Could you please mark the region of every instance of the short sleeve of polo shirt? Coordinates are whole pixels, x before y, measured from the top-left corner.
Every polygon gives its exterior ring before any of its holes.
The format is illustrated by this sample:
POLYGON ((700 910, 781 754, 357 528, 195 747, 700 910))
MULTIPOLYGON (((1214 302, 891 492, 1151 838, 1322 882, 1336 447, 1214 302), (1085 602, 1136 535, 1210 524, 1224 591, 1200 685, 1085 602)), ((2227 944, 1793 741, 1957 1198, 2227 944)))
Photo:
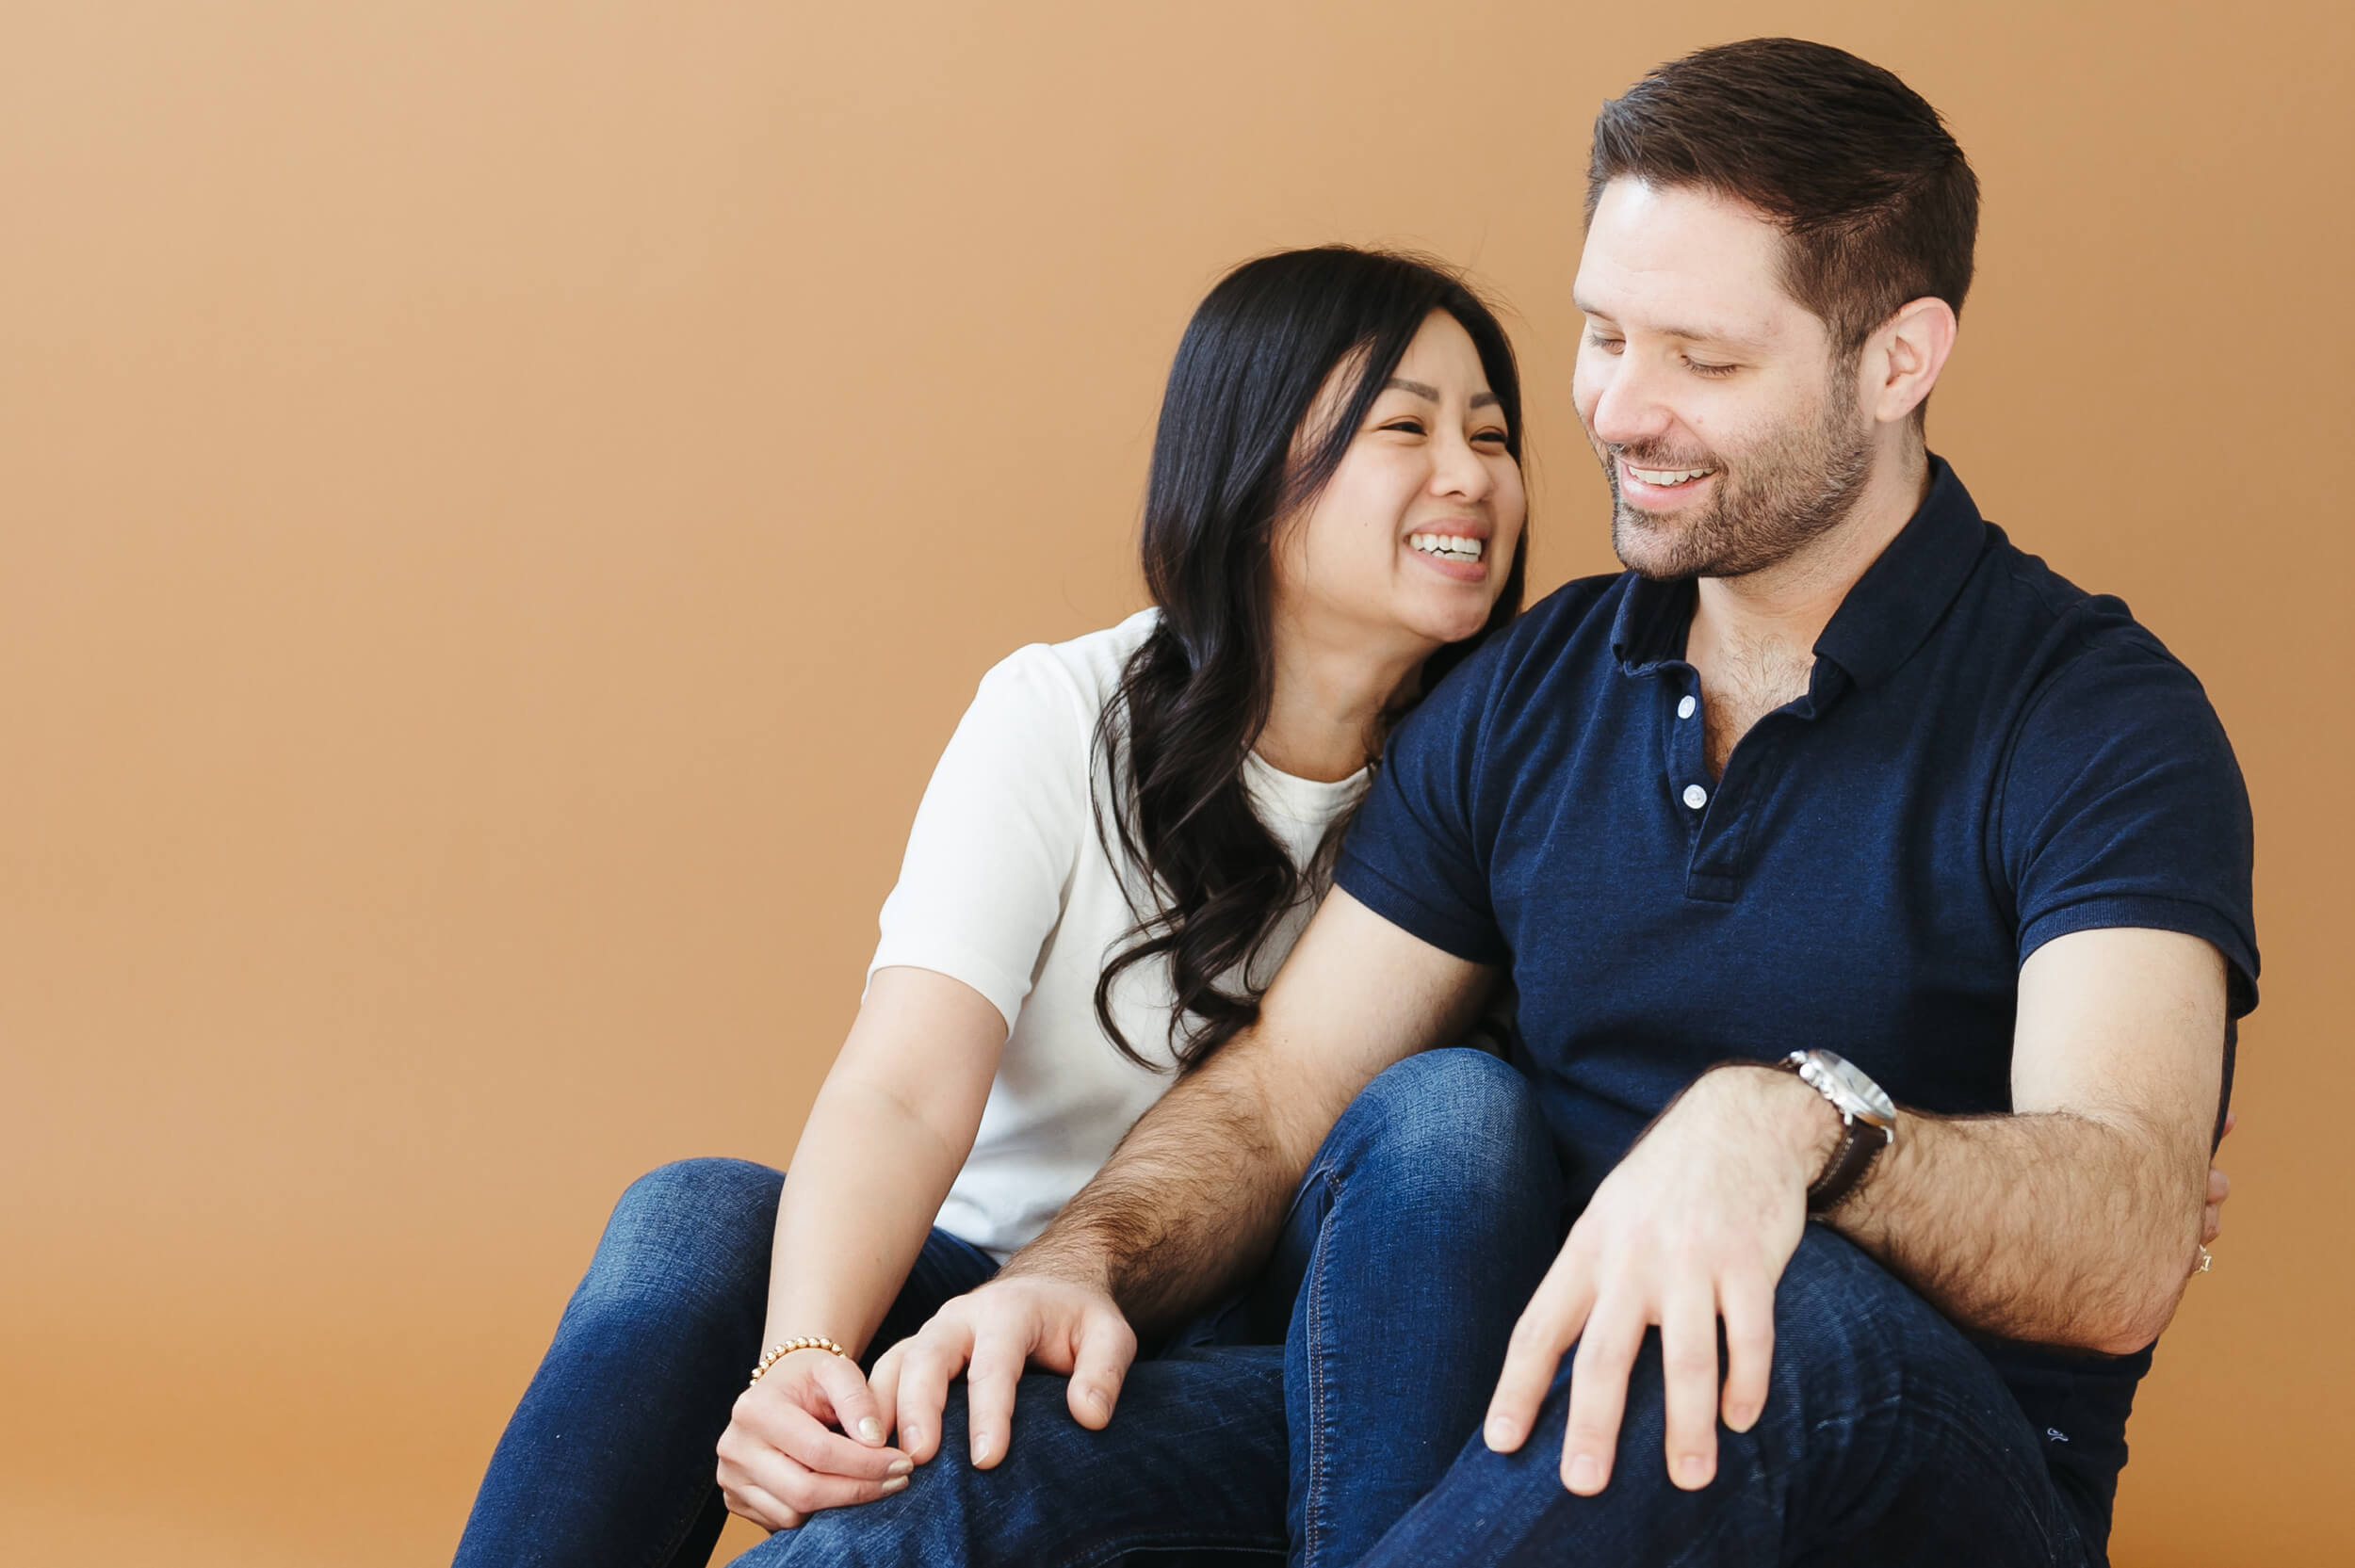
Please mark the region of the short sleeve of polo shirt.
POLYGON ((2237 1018, 2255 1006, 2258 965, 2252 910, 2253 824, 2247 790, 2225 733, 2198 680, 2144 632, 2128 622, 2101 629, 2033 698, 2015 737, 1997 808, 1996 837, 2005 876, 2016 897, 2019 962, 2054 938, 2083 929, 2131 927, 2166 929, 2201 937, 2218 949, 2232 965, 2230 1011, 2237 1018))
POLYGON ((1492 640, 1438 684, 1400 726, 1344 843, 1334 879, 1352 897, 1417 938, 1470 962, 1501 965, 1511 959, 1489 899, 1487 842, 1476 827, 1476 791, 1489 700, 1507 638, 1492 640))

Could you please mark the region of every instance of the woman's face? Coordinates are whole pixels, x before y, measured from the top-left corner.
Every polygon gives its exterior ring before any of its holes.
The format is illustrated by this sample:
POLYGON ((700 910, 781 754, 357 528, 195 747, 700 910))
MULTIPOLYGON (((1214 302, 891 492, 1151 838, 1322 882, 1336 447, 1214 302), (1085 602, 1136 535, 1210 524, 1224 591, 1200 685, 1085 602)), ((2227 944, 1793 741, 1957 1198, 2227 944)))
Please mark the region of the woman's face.
MULTIPOLYGON (((1506 426, 1470 336, 1451 315, 1435 311, 1422 325, 1358 428, 1330 481, 1310 505, 1278 524, 1273 547, 1277 622, 1324 642, 1368 642, 1386 651, 1409 641, 1428 644, 1421 652, 1473 636, 1485 625, 1511 566, 1527 509, 1519 467, 1506 447, 1506 426)), ((1346 395, 1354 367, 1346 364, 1328 379, 1303 433, 1320 430, 1346 395)))

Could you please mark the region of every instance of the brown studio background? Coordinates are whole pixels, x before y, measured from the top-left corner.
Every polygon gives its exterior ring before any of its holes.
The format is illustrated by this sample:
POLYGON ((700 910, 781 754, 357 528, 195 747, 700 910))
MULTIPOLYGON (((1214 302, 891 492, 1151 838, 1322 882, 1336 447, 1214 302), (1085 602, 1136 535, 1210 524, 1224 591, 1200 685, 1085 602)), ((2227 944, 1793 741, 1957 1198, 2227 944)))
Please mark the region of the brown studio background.
POLYGON ((1103 625, 1140 603, 1129 544, 1161 379, 1185 315, 1221 267, 1264 248, 1340 238, 1416 244, 1471 266, 1512 303, 1532 383, 1540 584, 1610 565, 1597 479, 1568 403, 1580 172, 1594 105, 1662 57, 1762 30, 1836 40, 1900 71, 1949 116, 1988 186, 1981 275, 1931 429, 1990 513, 2082 583, 2123 594, 2208 683, 2255 794, 2266 1002, 2245 1034, 2229 1234, 2168 1336, 2136 1417, 2116 1541, 2121 1565, 2327 1560, 2355 1545, 2334 1482, 2345 1457, 2348 1066, 2329 954, 2345 942, 2348 512, 2344 483, 2353 27, 2340 4, 1580 4, 788 5, 13 0, 0 14, 0 1556, 13 1562, 417 1563, 447 1555, 489 1449, 620 1187, 662 1159, 723 1152, 782 1163, 849 1015, 911 808, 975 677, 1013 645, 1103 625))

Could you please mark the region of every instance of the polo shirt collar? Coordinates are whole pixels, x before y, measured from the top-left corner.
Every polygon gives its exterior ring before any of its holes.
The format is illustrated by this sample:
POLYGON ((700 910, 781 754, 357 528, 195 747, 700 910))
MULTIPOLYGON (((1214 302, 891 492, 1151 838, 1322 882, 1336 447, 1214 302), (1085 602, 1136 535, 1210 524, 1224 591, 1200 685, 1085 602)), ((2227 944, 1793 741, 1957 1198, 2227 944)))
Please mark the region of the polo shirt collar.
POLYGON ((1816 656, 1838 664, 1859 687, 1869 687, 1898 669, 1922 647, 1957 597, 1987 545, 1989 530, 1971 497, 1945 461, 1932 456, 1929 492, 1914 515, 1845 596, 1813 646, 1816 656))
MULTIPOLYGON (((1928 493, 1911 519, 1853 587, 1820 635, 1813 652, 1840 666, 1858 687, 1869 687, 1899 668, 1922 646, 1962 588, 1988 542, 1989 531, 1973 500, 1945 461, 1932 455, 1928 493)), ((1665 660, 1681 659, 1697 592, 1694 579, 1648 580, 1632 574, 1613 623, 1612 647, 1627 673, 1642 673, 1665 660)))

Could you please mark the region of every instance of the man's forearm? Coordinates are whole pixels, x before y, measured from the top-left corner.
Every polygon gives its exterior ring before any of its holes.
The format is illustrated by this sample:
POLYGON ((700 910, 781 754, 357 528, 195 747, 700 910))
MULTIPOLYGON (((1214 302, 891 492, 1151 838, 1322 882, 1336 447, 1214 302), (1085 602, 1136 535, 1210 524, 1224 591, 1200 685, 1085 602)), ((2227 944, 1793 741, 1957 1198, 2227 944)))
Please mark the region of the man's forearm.
POLYGON ((1131 1129, 1104 1168, 1070 1201, 1045 1232, 1008 1262, 1004 1275, 1043 1274, 1101 1286, 1111 1294, 1141 1338, 1165 1334, 1259 1266, 1275 1237, 1302 1171, 1340 1107, 1301 1104, 1298 1084, 1275 1096, 1260 1089, 1246 1036, 1231 1043, 1210 1065, 1181 1080, 1131 1129))
POLYGON ((1986 1334, 2119 1354, 2131 1353, 2154 1340, 2171 1316, 2196 1257, 2206 1175, 2205 1149, 2195 1131, 2153 1126, 2123 1114, 2102 1119, 2066 1112, 1948 1119, 1902 1115, 1897 1140, 1856 1195, 1830 1216, 1830 1221, 1959 1324, 1986 1334))

